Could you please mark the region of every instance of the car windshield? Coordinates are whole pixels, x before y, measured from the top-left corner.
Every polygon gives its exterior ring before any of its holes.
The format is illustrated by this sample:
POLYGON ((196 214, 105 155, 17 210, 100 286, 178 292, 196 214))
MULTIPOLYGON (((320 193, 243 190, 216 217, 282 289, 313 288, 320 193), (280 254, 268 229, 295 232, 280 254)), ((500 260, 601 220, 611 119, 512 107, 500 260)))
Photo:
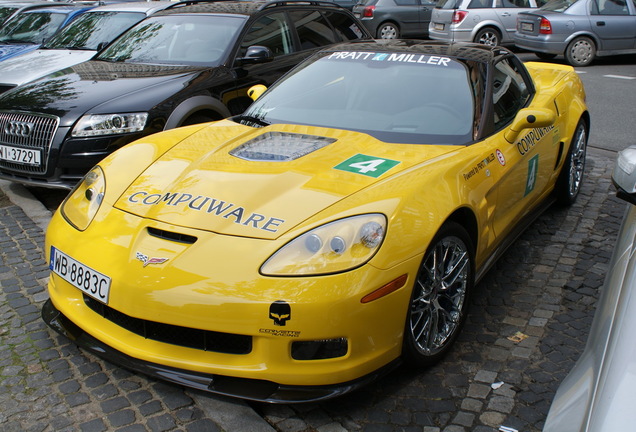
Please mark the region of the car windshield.
POLYGON ((218 65, 231 46, 239 30, 244 23, 245 17, 201 15, 184 17, 177 15, 168 15, 148 18, 125 33, 99 55, 96 59, 114 62, 196 65, 218 65))
POLYGON ((0 43, 12 43, 39 44, 53 35, 62 24, 66 18, 66 14, 45 12, 32 12, 21 14, 11 19, 8 25, 0 29, 0 43))
POLYGON ((108 43, 124 31, 147 16, 140 12, 131 12, 105 11, 103 12, 92 12, 84 13, 69 25, 63 29, 45 44, 43 48, 52 49, 74 49, 97 50, 100 44, 108 43))
POLYGON ((569 8, 579 0, 552 0, 547 2, 544 6, 541 7, 541 10, 553 11, 558 12, 563 12, 569 8))
POLYGON ((14 13, 17 8, 9 6, 0 6, 0 23, 1 23, 13 13, 14 13))
POLYGON ((297 70, 253 103, 239 120, 249 125, 261 125, 279 123, 298 124, 359 131, 386 142, 417 144, 465 144, 471 141, 473 113, 473 94, 468 78, 467 67, 461 62, 445 57, 406 53, 358 52, 338 52, 325 54, 320 59, 297 70))

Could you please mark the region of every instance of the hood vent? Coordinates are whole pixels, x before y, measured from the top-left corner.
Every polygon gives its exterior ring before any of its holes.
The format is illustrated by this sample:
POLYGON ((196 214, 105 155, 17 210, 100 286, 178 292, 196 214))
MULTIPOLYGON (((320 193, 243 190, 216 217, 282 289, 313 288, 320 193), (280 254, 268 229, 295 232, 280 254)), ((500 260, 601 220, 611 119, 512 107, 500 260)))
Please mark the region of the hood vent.
POLYGON ((230 151, 231 155, 245 160, 254 161, 270 161, 279 162, 292 161, 318 150, 336 141, 336 139, 324 137, 301 134, 297 134, 278 132, 268 132, 253 139, 245 143, 230 151))

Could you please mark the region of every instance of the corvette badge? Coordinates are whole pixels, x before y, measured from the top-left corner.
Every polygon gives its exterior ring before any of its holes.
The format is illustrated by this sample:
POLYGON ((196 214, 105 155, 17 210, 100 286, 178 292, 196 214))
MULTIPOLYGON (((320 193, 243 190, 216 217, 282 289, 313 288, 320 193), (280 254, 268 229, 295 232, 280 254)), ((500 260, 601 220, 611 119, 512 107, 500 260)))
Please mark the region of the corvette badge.
POLYGON ((169 260, 167 259, 169 258, 150 258, 146 255, 141 253, 142 252, 136 252, 136 259, 137 259, 143 262, 143 267, 145 267, 150 264, 161 264, 169 260))

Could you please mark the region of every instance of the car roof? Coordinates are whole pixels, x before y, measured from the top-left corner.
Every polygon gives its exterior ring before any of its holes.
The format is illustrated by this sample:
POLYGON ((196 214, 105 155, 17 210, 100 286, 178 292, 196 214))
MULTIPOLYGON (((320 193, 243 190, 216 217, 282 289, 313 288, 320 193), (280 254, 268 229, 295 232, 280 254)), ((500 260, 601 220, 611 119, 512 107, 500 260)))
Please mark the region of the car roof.
POLYGON ((347 42, 323 49, 322 52, 352 51, 391 51, 400 53, 423 54, 443 56, 451 57, 459 59, 485 63, 489 63, 495 58, 501 55, 510 53, 510 51, 500 46, 495 47, 487 46, 482 44, 463 42, 453 42, 422 40, 410 40, 389 39, 385 40, 372 40, 347 42))
POLYGON ((298 0, 250 1, 227 1, 223 0, 215 1, 195 1, 187 0, 175 4, 166 9, 155 14, 156 15, 166 15, 180 13, 216 13, 246 15, 248 16, 266 8, 297 5, 319 7, 329 7, 341 10, 346 10, 335 3, 326 1, 298 0))
POLYGON ((145 12, 155 10, 159 10, 175 4, 175 2, 167 1, 134 1, 132 2, 123 2, 104 5, 93 8, 88 12, 111 11, 134 12, 145 12))

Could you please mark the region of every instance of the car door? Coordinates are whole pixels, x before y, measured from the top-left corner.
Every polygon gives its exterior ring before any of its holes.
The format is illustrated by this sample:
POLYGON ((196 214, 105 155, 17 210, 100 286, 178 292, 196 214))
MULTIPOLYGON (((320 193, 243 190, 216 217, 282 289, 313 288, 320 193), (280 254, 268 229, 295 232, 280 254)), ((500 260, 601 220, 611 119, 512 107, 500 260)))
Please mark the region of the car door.
MULTIPOLYGON (((422 23, 423 17, 422 5, 419 0, 395 0, 395 6, 388 6, 387 9, 391 12, 390 16, 396 20, 400 24, 401 34, 404 36, 423 33, 422 23)), ((383 4, 389 4, 388 2, 383 4)))
POLYGON ((592 0, 590 20, 592 28, 599 38, 601 44, 599 51, 629 50, 634 48, 636 43, 636 19, 634 3, 631 3, 632 9, 630 13, 627 0, 592 0))
MULTIPOLYGON (((531 97, 525 75, 519 72, 523 66, 511 57, 498 61, 493 69, 492 77, 492 105, 494 126, 500 131, 495 134, 493 144, 496 148, 494 152, 499 163, 503 165, 501 177, 497 179, 497 203, 493 219, 493 228, 497 236, 506 235, 511 227, 523 217, 540 201, 544 198, 548 186, 555 176, 554 169, 559 152, 558 125, 522 130, 512 144, 505 137, 515 116, 528 102, 531 97)), ((553 104, 548 104, 550 108, 557 112, 553 104)))
POLYGON ((531 11, 534 9, 529 0, 496 0, 494 10, 498 19, 501 23, 503 28, 507 34, 502 34, 502 41, 510 41, 516 29, 517 19, 517 14, 521 12, 531 11))

